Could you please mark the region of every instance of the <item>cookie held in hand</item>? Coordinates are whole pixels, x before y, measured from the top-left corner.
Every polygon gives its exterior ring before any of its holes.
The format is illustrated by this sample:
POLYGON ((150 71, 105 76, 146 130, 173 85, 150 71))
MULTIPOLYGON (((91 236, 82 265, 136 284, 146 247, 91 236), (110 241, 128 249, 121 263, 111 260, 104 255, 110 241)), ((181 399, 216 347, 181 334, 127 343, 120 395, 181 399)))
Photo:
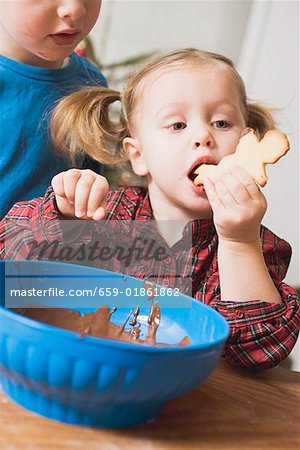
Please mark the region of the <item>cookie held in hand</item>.
POLYGON ((232 165, 238 165, 248 172, 258 185, 262 187, 267 184, 266 164, 272 164, 277 162, 280 158, 286 154, 289 149, 289 142, 285 134, 277 130, 268 130, 260 142, 254 130, 250 130, 246 135, 242 136, 237 146, 235 153, 226 156, 220 161, 218 165, 206 164, 201 165, 193 172, 198 175, 194 180, 195 185, 199 185, 203 183, 203 179, 207 176, 213 180, 229 170, 232 165))

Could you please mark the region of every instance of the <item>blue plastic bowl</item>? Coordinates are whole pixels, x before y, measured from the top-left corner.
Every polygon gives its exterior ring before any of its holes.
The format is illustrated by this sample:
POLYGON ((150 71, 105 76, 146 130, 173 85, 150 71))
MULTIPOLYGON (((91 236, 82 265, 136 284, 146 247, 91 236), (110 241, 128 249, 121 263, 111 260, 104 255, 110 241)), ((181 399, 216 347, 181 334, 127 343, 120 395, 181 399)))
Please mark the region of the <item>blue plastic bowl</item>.
MULTIPOLYGON (((177 342, 185 335, 189 336, 191 345, 184 347, 150 347, 145 345, 126 343, 87 336, 82 338, 78 334, 41 323, 17 314, 5 308, 5 291, 4 287, 5 275, 15 263, 0 261, 1 286, 0 305, 0 385, 5 394, 20 405, 34 412, 55 420, 73 424, 111 428, 129 427, 146 421, 156 416, 166 402, 192 389, 204 381, 217 364, 229 333, 229 328, 225 319, 213 309, 188 297, 180 295, 180 305, 187 303, 185 307, 164 307, 160 298, 162 320, 159 329, 158 341, 173 343, 177 342)), ((48 262, 26 262, 38 266, 41 278, 20 277, 13 280, 15 288, 24 287, 24 283, 41 282, 43 275, 62 273, 68 269, 72 275, 96 277, 111 275, 110 283, 121 288, 128 285, 140 288, 144 284, 143 280, 122 276, 114 277, 111 272, 81 266, 48 262)), ((128 314, 129 308, 119 308, 112 317, 113 322, 120 325, 128 314)), ((140 311, 140 322, 149 312, 149 307, 140 311)), ((106 303, 106 297, 98 299, 98 307, 106 303)), ((64 279, 65 286, 73 283, 75 279, 64 279)), ((132 307, 137 304, 136 298, 132 298, 132 307)), ((178 296, 167 300, 178 302, 178 296)))

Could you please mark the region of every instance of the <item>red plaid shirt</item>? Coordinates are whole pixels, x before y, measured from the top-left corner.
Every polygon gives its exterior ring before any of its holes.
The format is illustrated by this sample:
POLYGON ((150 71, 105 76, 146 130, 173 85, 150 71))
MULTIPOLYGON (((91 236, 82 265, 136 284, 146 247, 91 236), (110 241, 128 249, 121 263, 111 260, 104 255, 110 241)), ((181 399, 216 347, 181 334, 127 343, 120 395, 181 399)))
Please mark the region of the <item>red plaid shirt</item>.
MULTIPOLYGON (((168 252, 168 258, 164 268, 161 284, 171 287, 175 286, 176 280, 168 272, 167 267, 176 266, 176 262, 183 248, 181 244, 186 234, 192 233, 192 269, 193 297, 209 305, 221 313, 229 323, 231 332, 225 347, 224 355, 230 363, 243 367, 265 369, 273 367, 286 358, 296 342, 299 331, 299 303, 295 290, 283 282, 290 261, 291 251, 289 244, 275 235, 265 227, 261 226, 261 238, 264 257, 274 283, 281 295, 282 304, 265 302, 260 299, 253 301, 220 301, 220 288, 217 259, 218 237, 212 220, 193 220, 185 227, 182 238, 168 252)), ((43 198, 38 198, 28 202, 17 203, 2 221, 0 229, 0 259, 25 259, 32 242, 46 240, 50 242, 58 239, 63 242, 63 237, 53 192, 50 187, 43 198)), ((107 204, 108 220, 127 220, 148 221, 153 220, 147 189, 132 187, 110 191, 107 204)), ((147 273, 135 273, 139 277, 147 276, 147 273)), ((91 239, 91 236, 86 236, 81 239, 91 239)))

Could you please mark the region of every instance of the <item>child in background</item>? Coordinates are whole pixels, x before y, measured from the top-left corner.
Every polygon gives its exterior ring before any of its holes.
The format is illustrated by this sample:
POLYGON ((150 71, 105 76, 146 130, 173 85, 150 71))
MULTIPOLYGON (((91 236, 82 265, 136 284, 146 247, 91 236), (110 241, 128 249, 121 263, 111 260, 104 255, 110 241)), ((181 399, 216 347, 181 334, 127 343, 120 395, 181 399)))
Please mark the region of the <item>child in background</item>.
MULTIPOLYGON (((162 56, 150 62, 132 76, 122 94, 113 90, 97 88, 84 89, 62 100, 53 114, 52 131, 56 147, 69 151, 74 156, 81 147, 91 156, 104 163, 118 162, 128 158, 135 173, 147 179, 148 188, 122 188, 108 192, 107 180, 92 172, 73 169, 56 175, 44 197, 14 206, 2 224, 2 259, 26 259, 25 251, 31 243, 65 238, 60 219, 67 218, 120 220, 157 221, 157 239, 164 240, 169 256, 168 260, 161 263, 176 267, 176 260, 185 249, 186 236, 192 232, 193 280, 193 296, 219 311, 229 322, 231 333, 225 349, 225 356, 232 364, 249 368, 271 368, 283 360, 293 348, 299 331, 299 310, 298 299, 294 289, 283 282, 290 260, 291 252, 290 245, 260 224, 267 207, 264 196, 252 178, 241 168, 236 166, 216 180, 205 179, 204 186, 196 187, 193 182, 193 170, 201 163, 217 163, 226 155, 234 152, 241 136, 250 126, 261 136, 274 125, 269 112, 259 105, 248 103, 243 82, 230 60, 220 55, 193 49, 182 49, 162 56), (110 118, 110 105, 119 100, 123 104, 118 122, 110 118), (182 221, 186 224, 180 232, 173 225, 176 221, 182 221), (107 151, 109 142, 116 147, 115 153, 107 151), (39 229, 31 225, 39 219, 39 229), (162 227, 162 223, 169 224, 169 229, 162 227)), ((159 283, 171 287, 176 287, 177 279, 166 276, 159 283)), ((145 268, 144 278, 150 272, 145 268)), ((78 245, 79 239, 71 245, 78 245)))
MULTIPOLYGON (((43 193, 54 175, 71 167, 70 161, 54 152, 49 136, 49 119, 52 109, 60 98, 86 85, 93 86, 99 85, 106 86, 106 80, 100 71, 85 59, 72 53, 76 46, 92 29, 100 13, 101 0, 0 0, 0 72, 1 86, 0 101, 1 117, 0 138, 1 146, 0 169, 0 190, 1 194, 0 209, 1 218, 16 201, 30 199, 43 193)), ((94 167, 98 172, 102 166, 78 155, 77 167, 94 167)))

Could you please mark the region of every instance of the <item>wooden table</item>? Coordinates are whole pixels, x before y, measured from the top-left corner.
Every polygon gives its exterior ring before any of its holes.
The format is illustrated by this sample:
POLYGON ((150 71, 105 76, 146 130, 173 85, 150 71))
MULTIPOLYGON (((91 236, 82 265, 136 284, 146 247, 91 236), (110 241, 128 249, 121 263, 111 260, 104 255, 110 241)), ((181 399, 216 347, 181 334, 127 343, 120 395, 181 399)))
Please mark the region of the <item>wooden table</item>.
POLYGON ((252 373, 232 368, 223 360, 219 366, 204 384, 185 395, 168 403, 158 417, 150 423, 126 430, 108 430, 85 428, 62 424, 40 417, 17 406, 0 393, 0 450, 59 450, 63 449, 106 450, 181 450, 185 449, 252 450, 285 450, 300 449, 300 422, 299 391, 300 373, 278 368, 266 372, 252 373))

